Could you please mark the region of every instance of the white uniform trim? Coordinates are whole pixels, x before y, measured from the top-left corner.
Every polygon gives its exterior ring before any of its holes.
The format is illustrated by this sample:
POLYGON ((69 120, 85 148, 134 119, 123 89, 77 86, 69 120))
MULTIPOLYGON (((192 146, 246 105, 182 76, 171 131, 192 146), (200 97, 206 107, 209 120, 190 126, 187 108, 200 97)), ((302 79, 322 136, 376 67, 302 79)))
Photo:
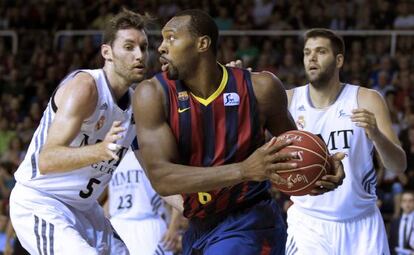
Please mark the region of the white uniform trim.
POLYGON ((343 161, 346 176, 342 185, 335 190, 319 196, 310 196, 290 197, 297 208, 307 214, 322 219, 329 220, 342 221, 359 217, 375 210, 377 197, 375 193, 376 177, 372 159, 373 147, 373 143, 366 135, 364 129, 355 125, 350 119, 351 111, 358 107, 357 100, 358 86, 346 84, 343 88, 335 102, 330 106, 324 109, 318 109, 313 107, 309 97, 309 90, 308 85, 300 87, 294 89, 294 93, 290 104, 289 109, 299 129, 302 129, 316 134, 320 134, 327 145, 331 154, 338 152, 343 152, 347 155, 343 161))
POLYGON ((288 237, 286 247, 286 254, 314 255, 370 254, 375 255, 381 254, 388 255, 389 251, 388 243, 384 225, 381 215, 376 205, 376 197, 375 193, 376 177, 372 159, 373 145, 372 141, 368 139, 363 128, 357 127, 350 119, 353 109, 358 108, 357 98, 359 86, 346 84, 333 104, 323 109, 317 109, 313 107, 309 94, 309 85, 295 88, 289 109, 299 129, 321 135, 331 153, 344 152, 347 156, 342 160, 346 176, 342 185, 335 190, 318 196, 312 196, 290 197, 294 204, 288 209, 288 237))
MULTIPOLYGON (((52 107, 52 101, 50 100, 41 120, 40 124, 35 133, 30 144, 25 158, 15 174, 17 182, 33 188, 45 193, 52 195, 62 201, 81 210, 88 210, 93 203, 100 195, 109 181, 113 172, 120 161, 110 160, 101 162, 69 172, 43 175, 38 170, 38 162, 39 152, 46 140, 48 130, 54 118, 55 114, 52 107)), ((64 86, 66 81, 73 78, 75 74, 82 72, 86 72, 94 77, 98 93, 98 102, 95 110, 91 116, 82 124, 80 132, 69 146, 78 147, 88 144, 94 144, 104 140, 106 134, 115 120, 121 121, 126 130, 123 138, 117 142, 122 147, 118 152, 120 159, 124 156, 135 135, 134 126, 132 120, 132 110, 131 105, 125 110, 120 109, 114 100, 108 83, 102 69, 94 70, 78 70, 67 76, 59 86, 64 86)), ((131 88, 129 92, 131 98, 133 92, 131 88)))
POLYGON ((164 251, 161 241, 167 229, 167 225, 163 217, 165 213, 164 203, 161 197, 155 192, 146 176, 145 172, 136 158, 133 151, 129 149, 124 158, 115 171, 112 179, 109 184, 108 194, 109 198, 109 212, 111 222, 125 243, 132 255, 142 255, 146 254, 151 255, 161 254, 164 255, 172 255, 172 252, 164 251))
MULTIPOLYGON (((95 70, 78 70, 68 75, 59 86, 65 86, 66 82, 80 72, 87 72, 94 78, 98 94, 98 102, 93 113, 82 125, 79 133, 70 145, 72 147, 78 147, 97 143, 103 140, 110 129, 114 121, 121 121, 121 125, 126 129, 122 139, 116 142, 123 147, 118 151, 119 161, 113 160, 104 161, 68 172, 43 175, 39 173, 38 160, 40 151, 46 140, 49 128, 55 116, 51 99, 48 104, 43 116, 30 144, 25 158, 14 175, 17 182, 12 192, 10 200, 10 215, 16 233, 24 248, 32 254, 111 254, 111 247, 117 247, 117 254, 128 254, 125 244, 119 239, 115 238, 114 232, 109 221, 105 217, 97 199, 105 188, 118 164, 126 152, 135 136, 131 104, 124 110, 117 105, 112 95, 109 84, 102 69, 95 70)), ((130 103, 133 90, 129 89, 128 94, 130 103)))

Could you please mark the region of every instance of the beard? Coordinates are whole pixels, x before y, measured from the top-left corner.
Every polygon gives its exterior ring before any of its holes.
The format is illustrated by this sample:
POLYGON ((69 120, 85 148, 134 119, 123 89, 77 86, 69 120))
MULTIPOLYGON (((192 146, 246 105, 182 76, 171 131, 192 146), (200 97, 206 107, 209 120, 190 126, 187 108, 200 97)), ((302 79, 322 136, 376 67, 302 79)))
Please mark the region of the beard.
POLYGON ((327 86, 328 83, 331 79, 334 76, 336 67, 334 62, 330 63, 332 64, 327 65, 327 68, 321 71, 319 74, 312 76, 306 70, 306 76, 309 81, 314 87, 321 88, 327 86))
POLYGON ((174 66, 171 62, 169 62, 168 67, 167 75, 168 79, 173 80, 178 80, 180 78, 178 68, 174 66))

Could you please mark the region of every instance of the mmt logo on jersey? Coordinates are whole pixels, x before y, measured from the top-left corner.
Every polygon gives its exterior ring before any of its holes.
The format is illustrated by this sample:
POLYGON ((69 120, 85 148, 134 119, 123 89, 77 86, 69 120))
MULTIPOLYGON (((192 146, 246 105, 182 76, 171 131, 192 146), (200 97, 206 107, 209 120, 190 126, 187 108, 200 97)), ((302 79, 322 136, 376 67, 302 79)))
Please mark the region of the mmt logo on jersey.
POLYGON ((238 94, 236 93, 224 93, 223 96, 224 106, 236 106, 240 104, 240 98, 238 94))

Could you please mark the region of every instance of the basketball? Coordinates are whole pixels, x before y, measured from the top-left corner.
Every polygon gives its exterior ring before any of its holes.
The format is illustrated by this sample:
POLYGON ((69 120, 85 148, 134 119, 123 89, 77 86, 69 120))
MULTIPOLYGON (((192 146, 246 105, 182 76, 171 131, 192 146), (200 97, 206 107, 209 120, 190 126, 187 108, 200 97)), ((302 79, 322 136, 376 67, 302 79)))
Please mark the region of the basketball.
POLYGON ((323 140, 310 132, 297 130, 291 130, 284 133, 277 138, 278 141, 283 140, 290 139, 292 140, 292 144, 282 149, 280 152, 290 152, 297 151, 298 153, 299 159, 293 159, 286 162, 293 162, 297 163, 297 168, 288 170, 278 171, 278 174, 292 184, 289 188, 287 184, 273 183, 273 186, 279 190, 289 195, 300 196, 309 194, 316 187, 315 182, 319 180, 323 176, 331 172, 331 166, 329 158, 329 152, 323 140))

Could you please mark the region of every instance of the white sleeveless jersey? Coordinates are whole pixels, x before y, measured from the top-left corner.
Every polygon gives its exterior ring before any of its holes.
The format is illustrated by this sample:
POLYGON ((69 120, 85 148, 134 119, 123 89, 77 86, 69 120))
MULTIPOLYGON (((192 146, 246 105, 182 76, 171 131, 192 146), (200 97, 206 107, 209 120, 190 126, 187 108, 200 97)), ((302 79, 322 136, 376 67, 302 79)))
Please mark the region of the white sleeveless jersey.
MULTIPOLYGON (((123 147, 117 153, 121 158, 117 161, 115 160, 103 161, 78 169, 64 173, 56 173, 44 175, 40 174, 38 164, 39 153, 46 140, 48 132, 55 115, 55 105, 52 97, 49 102, 38 127, 34 134, 25 157, 15 174, 16 181, 39 191, 56 198, 80 210, 86 210, 96 203, 94 201, 99 197, 109 181, 115 169, 127 151, 135 135, 133 121, 131 103, 125 111, 119 107, 114 100, 106 77, 102 69, 96 69, 92 70, 78 70, 70 74, 63 80, 59 86, 65 86, 65 82, 73 78, 78 72, 86 72, 93 76, 96 84, 98 95, 98 100, 96 108, 92 115, 83 122, 79 133, 70 145, 72 147, 77 147, 95 144, 103 140, 110 129, 114 121, 121 121, 126 130, 123 135, 123 138, 116 142, 123 147)), ((133 90, 128 90, 130 103, 133 90)))
POLYGON ((111 218, 124 219, 130 219, 130 220, 150 218, 161 216, 163 207, 163 201, 159 195, 155 191, 152 187, 150 182, 146 176, 145 172, 136 158, 133 151, 130 149, 127 153, 114 173, 109 185, 108 193, 109 197, 109 213, 111 218))
POLYGON ((315 134, 321 135, 327 146, 331 154, 338 152, 344 152, 347 156, 342 160, 346 176, 342 185, 335 190, 318 196, 291 196, 294 206, 298 209, 309 215, 323 219, 340 221, 355 218, 364 214, 375 210, 376 202, 375 185, 376 187, 376 175, 372 159, 373 147, 373 143, 367 136, 363 128, 357 126, 351 121, 350 117, 353 109, 358 108, 357 97, 359 87, 354 85, 344 85, 335 102, 329 107, 322 109, 318 109, 314 108, 311 102, 309 92, 309 85, 299 87, 294 89, 289 109, 297 125, 298 129, 309 131, 315 134))

